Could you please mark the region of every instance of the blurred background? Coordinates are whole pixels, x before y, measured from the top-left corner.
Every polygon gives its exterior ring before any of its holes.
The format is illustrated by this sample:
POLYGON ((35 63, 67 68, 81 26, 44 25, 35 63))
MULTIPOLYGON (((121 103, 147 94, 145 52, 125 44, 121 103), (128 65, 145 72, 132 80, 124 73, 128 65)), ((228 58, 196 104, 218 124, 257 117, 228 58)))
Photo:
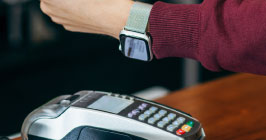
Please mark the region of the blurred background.
MULTIPOLYGON (((172 58, 157 60, 147 63, 126 58, 118 51, 119 41, 108 36, 69 32, 64 30, 63 27, 54 23, 45 15, 40 10, 38 0, 0 0, 0 100, 0 109, 1 113, 0 120, 0 135, 8 135, 19 132, 23 121, 27 114, 54 97, 64 94, 72 94, 81 90, 96 90, 112 92, 117 92, 123 94, 132 94, 153 87, 159 87, 158 90, 168 92, 180 89, 230 74, 229 72, 221 72, 217 73, 208 71, 197 62, 188 59, 172 58)), ((201 3, 201 0, 166 0, 164 2, 189 4, 190 3, 201 3)), ((154 3, 156 0, 144 0, 145 2, 154 3)))

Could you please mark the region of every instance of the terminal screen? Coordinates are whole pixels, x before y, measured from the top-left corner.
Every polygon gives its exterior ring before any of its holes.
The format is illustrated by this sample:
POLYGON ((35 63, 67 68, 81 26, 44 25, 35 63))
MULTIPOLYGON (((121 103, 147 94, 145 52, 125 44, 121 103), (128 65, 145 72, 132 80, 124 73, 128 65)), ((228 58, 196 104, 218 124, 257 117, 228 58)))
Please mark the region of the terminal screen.
POLYGON ((118 113, 133 103, 134 101, 129 100, 116 97, 110 96, 104 96, 102 97, 87 107, 88 108, 104 111, 117 114, 118 113))

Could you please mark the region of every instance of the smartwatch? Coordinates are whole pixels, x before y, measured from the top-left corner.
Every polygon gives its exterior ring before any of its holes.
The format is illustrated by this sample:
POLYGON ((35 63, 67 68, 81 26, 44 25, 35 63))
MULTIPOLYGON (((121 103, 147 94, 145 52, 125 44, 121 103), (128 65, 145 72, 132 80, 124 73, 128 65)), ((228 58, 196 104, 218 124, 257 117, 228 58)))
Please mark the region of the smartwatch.
POLYGON ((152 51, 151 48, 151 38, 149 34, 148 32, 147 34, 147 27, 151 9, 152 9, 152 5, 140 2, 135 2, 131 8, 127 23, 123 30, 120 33, 120 37, 119 35, 120 40, 120 44, 119 49, 126 57, 143 61, 151 61, 153 57, 152 51))

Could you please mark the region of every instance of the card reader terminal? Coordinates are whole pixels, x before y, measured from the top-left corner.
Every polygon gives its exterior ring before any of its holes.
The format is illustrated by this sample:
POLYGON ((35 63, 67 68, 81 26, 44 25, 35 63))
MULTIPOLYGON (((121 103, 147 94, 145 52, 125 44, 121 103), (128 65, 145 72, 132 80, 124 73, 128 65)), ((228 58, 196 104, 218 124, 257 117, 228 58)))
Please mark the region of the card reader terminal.
POLYGON ((154 102, 131 96, 97 91, 82 91, 72 95, 65 95, 57 97, 46 104, 38 108, 28 115, 23 124, 22 129, 22 136, 23 140, 48 140, 52 139, 75 140, 132 140, 204 140, 205 136, 204 131, 199 121, 192 117, 188 114, 183 112, 154 102))

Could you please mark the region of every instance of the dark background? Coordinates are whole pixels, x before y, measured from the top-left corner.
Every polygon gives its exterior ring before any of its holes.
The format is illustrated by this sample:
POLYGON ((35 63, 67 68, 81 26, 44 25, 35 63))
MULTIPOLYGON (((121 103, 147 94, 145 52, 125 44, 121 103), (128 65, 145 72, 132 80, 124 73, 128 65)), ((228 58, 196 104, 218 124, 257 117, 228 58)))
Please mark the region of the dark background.
MULTIPOLYGON (((64 94, 72 94, 81 90, 96 90, 114 92, 118 92, 124 94, 129 94, 154 86, 162 86, 172 91, 184 88, 184 79, 184 60, 180 58, 170 58, 158 60, 154 60, 148 63, 125 58, 118 50, 119 41, 108 36, 88 34, 76 33, 65 31, 61 26, 51 22, 50 18, 40 12, 39 1, 23 0, 8 0, 4 1, 0 0, 0 100, 0 135, 8 135, 19 132, 22 123, 27 114, 37 107, 43 104, 54 97, 64 94)), ((219 73, 211 72, 198 65, 199 82, 204 82, 219 77, 230 74, 229 72, 221 72, 219 73)), ((202 1, 194 0, 171 0, 166 2, 185 3, 199 3, 202 1)), ((153 4, 154 1, 145 0, 153 4)))

